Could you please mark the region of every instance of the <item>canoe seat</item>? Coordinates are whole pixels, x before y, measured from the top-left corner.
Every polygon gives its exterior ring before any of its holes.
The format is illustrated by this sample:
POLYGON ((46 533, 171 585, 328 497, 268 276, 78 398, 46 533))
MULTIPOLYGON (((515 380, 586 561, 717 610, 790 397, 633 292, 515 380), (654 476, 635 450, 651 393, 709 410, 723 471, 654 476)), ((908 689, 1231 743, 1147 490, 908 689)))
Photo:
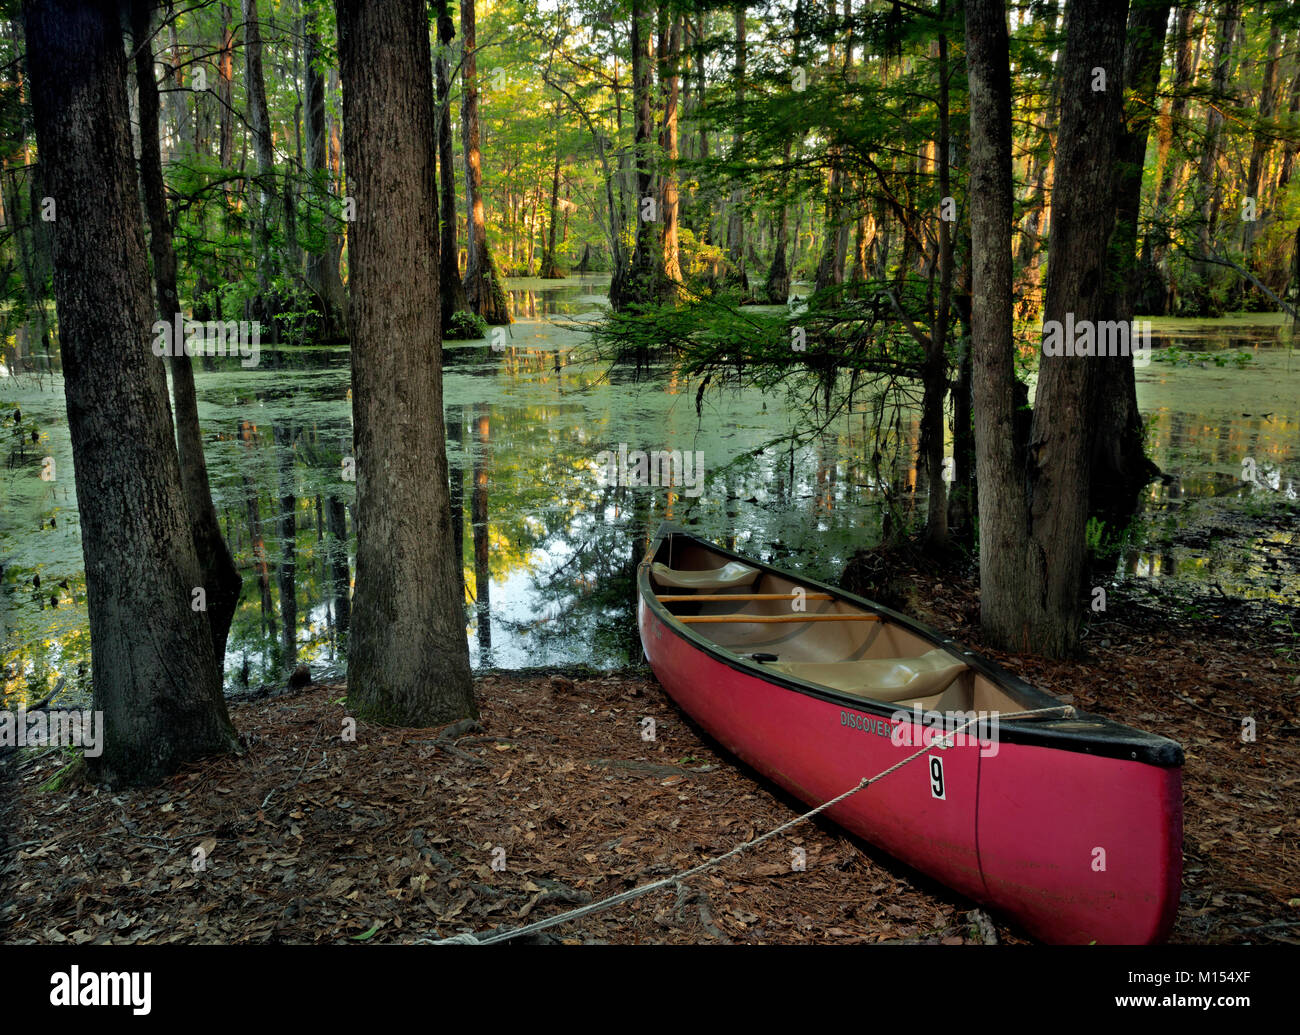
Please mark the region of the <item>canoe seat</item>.
POLYGON ((719 568, 702 570, 676 570, 658 562, 653 563, 651 570, 655 581, 662 586, 687 589, 712 590, 749 586, 758 578, 761 570, 738 562, 732 561, 719 568))
POLYGON ((941 694, 968 666, 944 650, 936 649, 918 657, 869 659, 839 662, 775 662, 762 666, 796 678, 866 698, 888 702, 905 701, 941 694))

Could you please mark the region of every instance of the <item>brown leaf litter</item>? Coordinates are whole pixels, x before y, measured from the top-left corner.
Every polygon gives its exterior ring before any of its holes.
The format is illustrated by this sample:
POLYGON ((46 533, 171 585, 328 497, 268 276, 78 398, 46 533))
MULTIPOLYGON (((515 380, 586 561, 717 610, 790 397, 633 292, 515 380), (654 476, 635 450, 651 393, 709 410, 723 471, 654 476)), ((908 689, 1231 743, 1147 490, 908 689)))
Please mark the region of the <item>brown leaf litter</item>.
MULTIPOLYGON (((156 789, 115 792, 82 784, 55 791, 38 790, 67 760, 59 752, 26 753, 16 762, 14 817, 0 853, 0 937, 13 943, 277 943, 406 942, 529 923, 689 868, 784 822, 804 808, 703 739, 650 676, 634 672, 576 679, 494 674, 478 679, 482 726, 416 730, 359 724, 355 742, 342 741, 345 687, 331 684, 230 709, 247 753, 193 766, 156 789), (644 717, 654 718, 654 741, 642 740, 644 717)), ((1184 895, 1173 940, 1189 944, 1300 941, 1300 865, 1297 851, 1297 667, 1294 662, 1189 630, 1130 629, 1115 623, 1105 642, 1074 663, 995 655, 1009 667, 1049 692, 1072 695, 1080 707, 1175 737, 1186 746, 1184 895), (1257 741, 1242 743, 1241 716, 1257 718, 1257 741)), ((542 939, 578 943, 968 943, 1027 941, 1008 923, 821 820, 801 826, 691 881, 552 929, 542 939), (801 848, 805 869, 792 868, 801 848)), ((918 575, 929 621, 974 644, 968 588, 918 575)))

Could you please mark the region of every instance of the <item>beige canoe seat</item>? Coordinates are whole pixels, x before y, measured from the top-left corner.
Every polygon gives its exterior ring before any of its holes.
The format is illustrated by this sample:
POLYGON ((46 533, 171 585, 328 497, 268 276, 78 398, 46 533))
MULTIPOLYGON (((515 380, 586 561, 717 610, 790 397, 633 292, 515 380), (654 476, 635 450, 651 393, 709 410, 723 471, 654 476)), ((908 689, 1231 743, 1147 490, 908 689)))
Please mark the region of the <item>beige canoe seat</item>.
POLYGON ((702 570, 675 570, 657 561, 651 568, 654 580, 662 586, 709 591, 749 586, 758 578, 761 570, 732 560, 721 568, 702 570))
POLYGON ((909 701, 941 694, 968 666, 944 650, 936 649, 918 657, 869 659, 839 662, 773 662, 761 666, 796 678, 866 698, 890 702, 909 701))

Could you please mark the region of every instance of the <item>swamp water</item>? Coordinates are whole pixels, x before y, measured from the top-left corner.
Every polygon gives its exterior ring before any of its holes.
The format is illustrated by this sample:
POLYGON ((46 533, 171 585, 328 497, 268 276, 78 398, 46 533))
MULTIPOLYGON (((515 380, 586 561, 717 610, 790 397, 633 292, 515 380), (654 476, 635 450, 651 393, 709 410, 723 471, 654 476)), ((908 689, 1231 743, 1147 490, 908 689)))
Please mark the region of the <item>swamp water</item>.
MULTIPOLYGON (((884 495, 905 495, 916 483, 914 410, 888 403, 885 440, 873 439, 878 410, 866 396, 822 434, 792 447, 784 437, 808 427, 807 411, 784 395, 709 391, 696 413, 696 387, 662 366, 637 374, 591 360, 581 325, 599 317, 609 277, 509 281, 516 320, 498 351, 486 341, 444 345, 446 415, 454 497, 463 512, 467 634, 475 666, 622 665, 638 659, 632 577, 653 527, 667 517, 729 546, 831 581, 856 549, 879 541, 884 495), (697 452, 703 463, 703 484, 636 487, 605 484, 602 451, 697 452)), ((343 348, 264 348, 256 369, 196 360, 199 403, 216 506, 245 582, 227 653, 227 689, 277 682, 296 664, 308 664, 316 677, 342 676, 354 543, 348 354, 343 348)), ((1293 505, 1300 485, 1300 363, 1285 323, 1272 315, 1248 315, 1207 321, 1154 320, 1155 361, 1138 372, 1138 400, 1149 425, 1149 453, 1169 477, 1148 487, 1146 509, 1121 568, 1136 579, 1213 581, 1228 594, 1300 603, 1296 571, 1278 571, 1277 553, 1295 550, 1290 528, 1225 549, 1211 530, 1198 547, 1168 546, 1170 531, 1214 515, 1293 505)), ((0 637, 0 678, 7 707, 41 697, 65 677, 65 703, 87 697, 90 647, 72 459, 57 360, 8 355, 0 379, 0 637)))

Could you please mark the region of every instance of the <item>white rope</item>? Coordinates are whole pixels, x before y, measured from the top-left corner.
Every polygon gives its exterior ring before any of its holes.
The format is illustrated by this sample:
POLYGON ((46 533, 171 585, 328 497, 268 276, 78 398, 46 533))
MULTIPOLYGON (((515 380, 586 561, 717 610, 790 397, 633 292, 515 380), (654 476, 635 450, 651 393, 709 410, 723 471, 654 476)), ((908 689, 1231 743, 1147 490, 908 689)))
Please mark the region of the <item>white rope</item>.
MULTIPOLYGON (((765 842, 785 831, 818 815, 931 751, 938 742, 950 747, 953 736, 979 721, 978 716, 934 739, 931 743, 872 777, 863 779, 852 788, 758 837, 737 846, 727 852, 680 873, 534 923, 521 928, 494 932, 482 937, 468 932, 437 940, 419 939, 415 944, 459 944, 488 945, 512 940, 604 910, 682 881, 716 866, 728 859, 765 842)), ((1066 718, 1075 714, 1072 706, 1062 705, 1000 715, 998 719, 1022 717, 1060 711, 1066 718)))

